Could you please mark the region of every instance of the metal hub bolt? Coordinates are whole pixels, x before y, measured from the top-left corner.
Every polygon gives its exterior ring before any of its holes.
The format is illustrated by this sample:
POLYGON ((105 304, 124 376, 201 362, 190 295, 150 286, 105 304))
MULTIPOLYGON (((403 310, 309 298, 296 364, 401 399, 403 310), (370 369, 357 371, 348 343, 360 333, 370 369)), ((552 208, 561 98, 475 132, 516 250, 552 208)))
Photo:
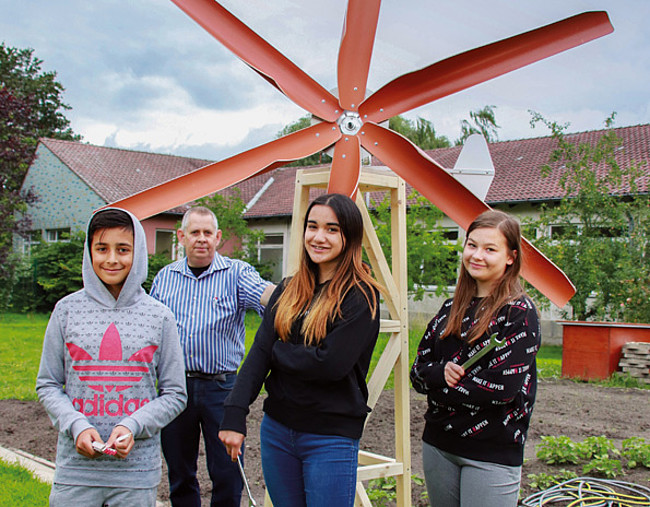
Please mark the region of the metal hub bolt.
POLYGON ((338 118, 337 122, 341 131, 345 135, 354 135, 358 133, 362 126, 363 122, 360 117, 358 113, 350 111, 346 111, 338 118))

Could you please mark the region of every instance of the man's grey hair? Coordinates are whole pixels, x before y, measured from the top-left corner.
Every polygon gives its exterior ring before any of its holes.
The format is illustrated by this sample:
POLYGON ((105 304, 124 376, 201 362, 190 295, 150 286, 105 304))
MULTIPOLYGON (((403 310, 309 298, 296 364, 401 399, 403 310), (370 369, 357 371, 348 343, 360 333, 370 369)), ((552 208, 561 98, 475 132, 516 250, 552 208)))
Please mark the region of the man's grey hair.
POLYGON ((181 226, 181 230, 187 233, 187 228, 191 214, 195 214, 207 216, 211 216, 215 230, 218 230, 218 221, 215 214, 208 208, 203 206, 196 206, 188 209, 183 216, 181 226))

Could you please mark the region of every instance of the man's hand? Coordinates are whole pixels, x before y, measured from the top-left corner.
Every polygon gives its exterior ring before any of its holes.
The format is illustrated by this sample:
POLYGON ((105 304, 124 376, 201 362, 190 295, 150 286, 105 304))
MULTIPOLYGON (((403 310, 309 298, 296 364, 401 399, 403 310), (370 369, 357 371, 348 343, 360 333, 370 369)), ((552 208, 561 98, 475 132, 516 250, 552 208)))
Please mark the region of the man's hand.
POLYGON ((241 447, 244 441, 245 435, 234 431, 227 430, 223 430, 219 432, 218 436, 226 448, 227 453, 231 458, 233 462, 237 461, 239 455, 241 455, 241 447))
POLYGON ((113 430, 107 442, 107 446, 114 448, 117 452, 116 456, 123 459, 130 453, 134 445, 134 439, 132 434, 129 429, 124 426, 117 425, 113 430))
POLYGON ((80 433, 77 438, 75 445, 76 445, 76 449, 79 454, 88 458, 94 458, 102 454, 96 451, 95 451, 92 444, 95 442, 104 443, 99 434, 95 428, 88 428, 80 433))

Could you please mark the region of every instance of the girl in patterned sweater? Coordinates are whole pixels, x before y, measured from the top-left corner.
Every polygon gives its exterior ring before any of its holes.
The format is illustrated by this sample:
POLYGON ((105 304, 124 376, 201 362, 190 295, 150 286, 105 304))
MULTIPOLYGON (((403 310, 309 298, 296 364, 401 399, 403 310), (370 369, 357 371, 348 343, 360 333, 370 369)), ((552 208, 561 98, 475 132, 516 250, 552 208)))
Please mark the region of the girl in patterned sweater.
POLYGON ((428 405, 423 441, 423 466, 431 505, 440 506, 480 505, 484 507, 503 507, 517 504, 523 458, 523 450, 536 392, 536 356, 541 340, 537 310, 521 286, 519 277, 522 260, 520 226, 513 217, 500 211, 487 211, 479 216, 468 229, 454 298, 445 302, 436 316, 431 320, 421 341, 411 373, 411 381, 416 390, 427 395, 428 405), (479 354, 480 358, 470 365, 465 362, 479 354))

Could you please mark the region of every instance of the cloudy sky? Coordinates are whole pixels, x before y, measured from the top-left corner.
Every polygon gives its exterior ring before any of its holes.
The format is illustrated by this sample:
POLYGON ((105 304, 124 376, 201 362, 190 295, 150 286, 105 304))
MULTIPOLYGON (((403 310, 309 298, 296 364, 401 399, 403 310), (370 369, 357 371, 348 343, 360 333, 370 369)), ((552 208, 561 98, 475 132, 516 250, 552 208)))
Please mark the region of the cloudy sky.
MULTIPOLYGON (((191 156, 219 160, 274 139, 283 126, 306 114, 229 52, 169 0, 56 0, 0 0, 0 39, 9 46, 34 49, 45 70, 55 70, 66 91, 63 100, 73 108, 67 114, 74 131, 93 144, 191 156)), ((590 10, 608 11, 615 33, 407 113, 407 118, 423 117, 433 122, 436 132, 453 140, 459 136, 459 123, 470 111, 494 104, 501 140, 549 135, 542 126, 531 130, 529 110, 534 110, 551 120, 571 124, 569 131, 599 130, 611 112, 617 111, 616 126, 650 123, 650 30, 650 0, 383 0, 369 77, 369 89, 376 90, 396 77, 458 53, 590 10)), ((222 4, 327 89, 336 87, 336 61, 346 4, 345 0, 223 0, 222 4)))

